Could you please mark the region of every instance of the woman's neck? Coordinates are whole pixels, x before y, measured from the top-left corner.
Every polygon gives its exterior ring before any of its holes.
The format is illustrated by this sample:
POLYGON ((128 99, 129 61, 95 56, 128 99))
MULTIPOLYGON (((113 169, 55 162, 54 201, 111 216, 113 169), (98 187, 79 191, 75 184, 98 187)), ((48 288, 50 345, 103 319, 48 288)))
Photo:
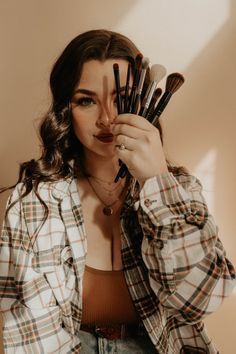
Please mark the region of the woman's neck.
POLYGON ((119 169, 119 163, 117 157, 113 158, 114 159, 98 156, 100 157, 95 158, 91 156, 86 156, 84 160, 85 167, 88 174, 92 176, 108 182, 113 182, 119 169))

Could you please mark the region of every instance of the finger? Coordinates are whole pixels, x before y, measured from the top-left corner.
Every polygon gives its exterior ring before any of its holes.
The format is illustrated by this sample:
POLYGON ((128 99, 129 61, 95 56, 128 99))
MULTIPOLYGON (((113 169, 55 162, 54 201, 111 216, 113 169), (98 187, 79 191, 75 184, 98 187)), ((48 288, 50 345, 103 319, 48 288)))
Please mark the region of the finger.
POLYGON ((137 146, 137 140, 123 135, 118 135, 115 141, 115 145, 117 149, 122 151, 125 150, 132 151, 136 150, 137 146))
POLYGON ((141 137, 142 135, 146 133, 147 132, 143 130, 134 126, 128 125, 124 123, 117 123, 116 125, 112 127, 112 133, 116 136, 122 135, 125 136, 136 139, 141 137))
POLYGON ((151 123, 146 120, 145 118, 138 115, 130 114, 121 114, 116 117, 114 121, 114 126, 117 124, 126 124, 129 126, 137 127, 138 128, 144 130, 149 130, 153 127, 151 123))
POLYGON ((124 149, 120 149, 120 147, 118 146, 116 146, 117 151, 117 155, 120 160, 130 169, 131 165, 132 165, 131 162, 131 157, 133 153, 133 152, 129 150, 125 147, 124 149))

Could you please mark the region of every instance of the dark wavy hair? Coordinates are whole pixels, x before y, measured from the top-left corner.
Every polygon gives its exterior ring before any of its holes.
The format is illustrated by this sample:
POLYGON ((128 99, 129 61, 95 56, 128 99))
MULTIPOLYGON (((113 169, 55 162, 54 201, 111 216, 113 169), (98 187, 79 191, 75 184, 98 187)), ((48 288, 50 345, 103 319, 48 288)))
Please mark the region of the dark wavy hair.
MULTIPOLYGON (((77 36, 68 44, 53 66, 50 77, 50 85, 52 96, 51 106, 47 113, 43 118, 39 130, 42 143, 42 152, 40 158, 36 160, 35 159, 25 162, 20 165, 19 175, 17 183, 11 187, 3 189, 0 191, 15 187, 18 182, 24 182, 25 190, 23 195, 27 195, 33 188, 37 194, 37 188, 40 182, 51 182, 72 176, 86 175, 85 168, 83 164, 83 157, 82 146, 73 131, 70 108, 70 102, 75 89, 79 82, 84 63, 92 59, 102 61, 109 59, 124 59, 130 62, 133 72, 136 55, 140 52, 132 41, 122 34, 107 30, 99 29, 85 32, 77 36)), ((150 74, 148 70, 144 85, 144 92, 150 80, 150 74)), ((161 126, 158 123, 157 127, 160 132, 161 139, 163 139, 161 126)))

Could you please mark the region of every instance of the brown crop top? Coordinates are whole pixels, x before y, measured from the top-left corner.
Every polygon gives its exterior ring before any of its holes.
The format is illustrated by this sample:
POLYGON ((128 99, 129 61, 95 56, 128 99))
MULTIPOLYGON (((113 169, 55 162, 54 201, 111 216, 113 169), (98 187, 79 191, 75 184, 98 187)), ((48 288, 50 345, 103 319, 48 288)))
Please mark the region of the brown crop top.
POLYGON ((86 265, 83 283, 83 305, 82 324, 101 324, 105 325, 125 323, 138 323, 138 317, 126 284, 123 272, 122 270, 111 271, 97 270, 86 265))

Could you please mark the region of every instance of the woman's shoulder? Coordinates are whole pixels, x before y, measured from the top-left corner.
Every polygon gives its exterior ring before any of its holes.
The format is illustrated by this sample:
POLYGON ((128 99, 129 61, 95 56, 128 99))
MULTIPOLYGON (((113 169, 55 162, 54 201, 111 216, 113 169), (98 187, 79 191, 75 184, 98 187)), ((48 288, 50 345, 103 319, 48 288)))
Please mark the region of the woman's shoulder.
POLYGON ((75 179, 72 177, 68 177, 66 178, 60 179, 56 181, 50 182, 52 181, 40 182, 36 189, 32 188, 28 193, 27 191, 27 187, 24 182, 20 182, 16 184, 11 193, 9 197, 9 204, 15 203, 18 199, 22 202, 32 202, 40 197, 41 199, 45 201, 54 199, 59 200, 64 198, 64 196, 68 195, 75 189, 76 185, 75 179))

